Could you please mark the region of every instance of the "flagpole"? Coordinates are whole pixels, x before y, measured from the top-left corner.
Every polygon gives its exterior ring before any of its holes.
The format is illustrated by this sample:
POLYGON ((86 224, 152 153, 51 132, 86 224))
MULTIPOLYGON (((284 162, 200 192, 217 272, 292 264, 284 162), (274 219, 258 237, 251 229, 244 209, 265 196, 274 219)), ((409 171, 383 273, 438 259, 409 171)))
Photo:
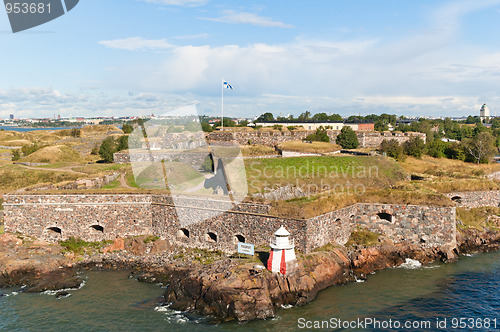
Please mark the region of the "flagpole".
POLYGON ((223 104, 224 100, 223 97, 224 85, 224 81, 222 78, 222 83, 221 92, 222 96, 221 107, 222 114, 221 123, 221 129, 222 127, 221 131, 225 130, 224 129, 223 121, 224 117, 224 108, 223 104))

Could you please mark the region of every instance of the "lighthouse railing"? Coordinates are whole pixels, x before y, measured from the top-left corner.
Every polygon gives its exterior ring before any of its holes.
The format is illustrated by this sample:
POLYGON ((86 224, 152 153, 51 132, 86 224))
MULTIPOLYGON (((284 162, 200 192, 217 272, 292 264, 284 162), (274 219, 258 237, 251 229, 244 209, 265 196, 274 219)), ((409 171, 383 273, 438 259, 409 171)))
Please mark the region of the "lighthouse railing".
MULTIPOLYGON (((283 245, 283 243, 277 243, 276 239, 275 237, 271 237, 270 240, 270 246, 276 246, 283 245)), ((289 238, 288 241, 288 247, 294 247, 294 238, 289 238)))

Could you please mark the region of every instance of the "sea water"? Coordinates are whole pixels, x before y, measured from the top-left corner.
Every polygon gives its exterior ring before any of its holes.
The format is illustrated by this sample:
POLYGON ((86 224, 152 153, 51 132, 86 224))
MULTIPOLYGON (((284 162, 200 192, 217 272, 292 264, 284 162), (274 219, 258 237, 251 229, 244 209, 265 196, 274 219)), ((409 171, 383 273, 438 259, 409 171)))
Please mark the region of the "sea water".
MULTIPOLYGON (((38 294, 24 294, 21 288, 2 289, 0 300, 0 331, 187 331, 193 332, 202 331, 304 331, 317 322, 325 331, 340 330, 355 330, 350 328, 338 329, 340 322, 379 322, 379 326, 364 326, 366 330, 391 330, 386 322, 393 321, 423 324, 428 321, 432 325, 410 330, 446 331, 453 330, 452 323, 472 324, 462 319, 471 319, 477 324, 487 319, 491 320, 488 330, 495 330, 493 323, 496 318, 496 329, 500 331, 500 252, 461 257, 458 263, 446 264, 438 263, 423 267, 413 261, 407 261, 402 267, 383 270, 369 276, 365 282, 334 286, 320 292, 316 300, 306 306, 279 308, 276 318, 240 324, 235 322, 217 324, 209 318, 177 311, 158 305, 161 296, 165 290, 158 285, 141 283, 130 277, 128 272, 82 272, 81 276, 85 283, 81 289, 68 291, 70 296, 58 299, 52 293, 38 294), (445 329, 437 329, 438 322, 447 324, 445 329)), ((461 330, 478 330, 478 325, 469 325, 461 330)))

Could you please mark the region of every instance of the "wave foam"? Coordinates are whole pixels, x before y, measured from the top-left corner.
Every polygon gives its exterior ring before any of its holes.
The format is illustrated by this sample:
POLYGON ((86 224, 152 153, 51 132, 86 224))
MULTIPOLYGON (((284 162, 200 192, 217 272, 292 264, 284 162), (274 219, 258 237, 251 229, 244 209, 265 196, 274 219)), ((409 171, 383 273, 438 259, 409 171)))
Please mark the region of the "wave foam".
POLYGON ((55 290, 48 290, 40 293, 40 294, 45 295, 51 295, 53 296, 60 292, 65 292, 74 291, 82 289, 85 285, 86 284, 86 280, 82 280, 82 281, 79 287, 75 288, 71 288, 55 290))
POLYGON ((407 257, 405 262, 399 266, 400 268, 413 269, 417 269, 423 266, 422 265, 418 260, 416 260, 408 258, 407 257))
POLYGON ((163 312, 167 316, 166 320, 171 323, 185 323, 189 322, 189 320, 185 315, 184 317, 183 312, 175 310, 169 308, 169 305, 164 306, 158 306, 153 309, 158 312, 163 312))

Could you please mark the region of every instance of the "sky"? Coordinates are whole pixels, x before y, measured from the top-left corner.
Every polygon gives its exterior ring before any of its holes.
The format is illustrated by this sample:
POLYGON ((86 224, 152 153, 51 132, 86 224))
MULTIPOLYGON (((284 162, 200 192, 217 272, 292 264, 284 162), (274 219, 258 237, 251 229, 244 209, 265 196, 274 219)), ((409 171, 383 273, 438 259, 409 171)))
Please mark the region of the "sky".
POLYGON ((226 116, 251 118, 270 111, 276 116, 312 112, 338 113, 343 116, 387 113, 408 116, 457 116, 478 115, 480 106, 487 102, 493 116, 500 107, 500 0, 446 1, 355 0, 259 1, 171 0, 81 0, 73 10, 53 21, 26 31, 12 34, 5 9, 0 8, 0 119, 15 113, 16 118, 63 116, 135 116, 165 113, 187 105, 196 105, 200 114, 216 116, 221 112, 222 78, 235 88, 224 90, 224 112, 226 116))

